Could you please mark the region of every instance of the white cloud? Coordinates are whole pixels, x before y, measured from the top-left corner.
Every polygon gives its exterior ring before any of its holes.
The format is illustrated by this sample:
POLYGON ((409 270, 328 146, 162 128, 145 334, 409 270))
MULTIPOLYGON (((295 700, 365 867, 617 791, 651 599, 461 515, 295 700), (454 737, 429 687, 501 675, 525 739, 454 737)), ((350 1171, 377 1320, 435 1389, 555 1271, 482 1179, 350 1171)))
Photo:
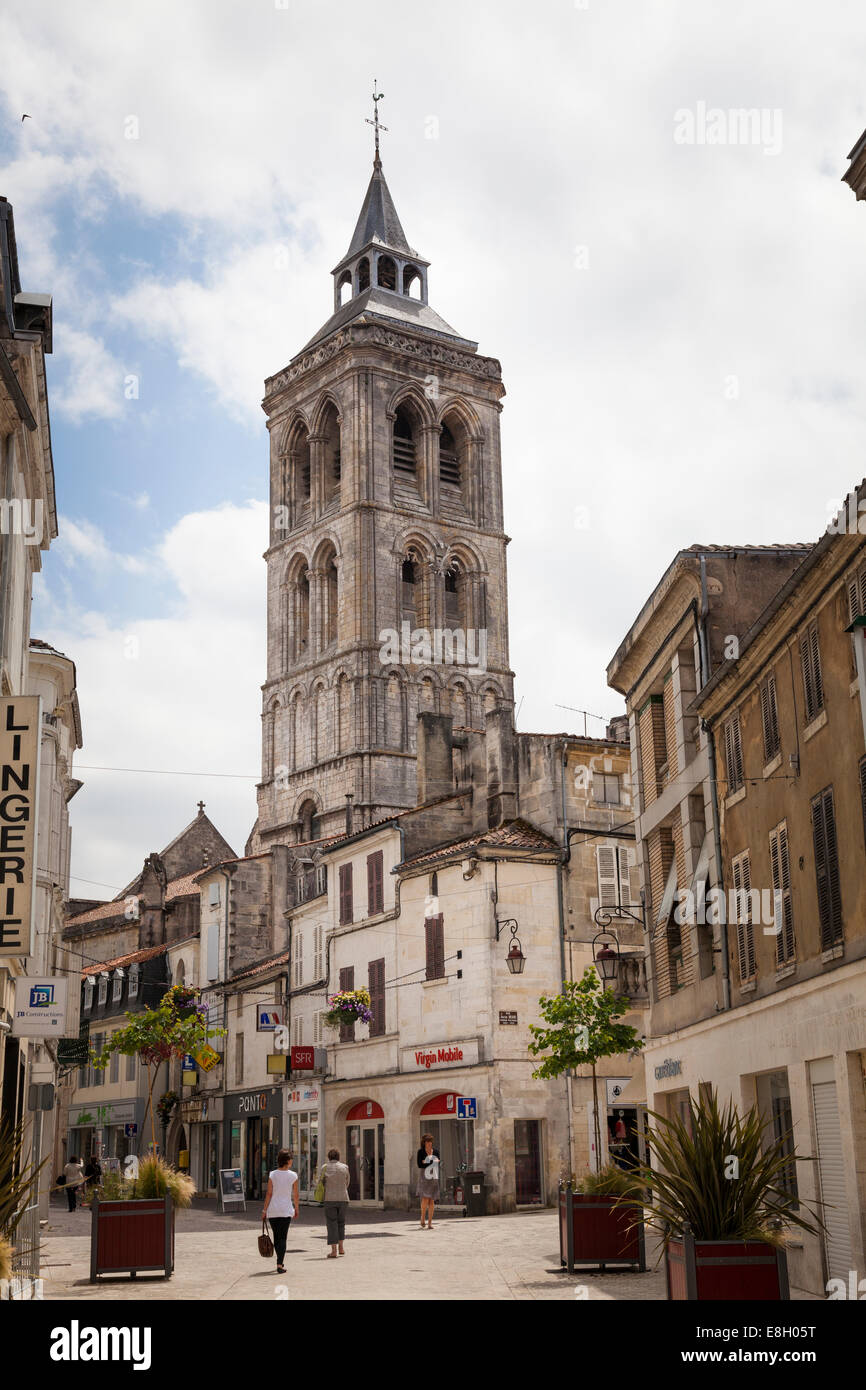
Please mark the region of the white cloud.
MULTIPOLYGON (((84 787, 75 800, 75 872, 84 878, 121 887, 135 874, 146 854, 163 846, 195 815, 196 802, 203 798, 213 821, 239 853, 255 819, 255 784, 260 766, 259 688, 265 674, 265 566, 261 558, 267 535, 267 506, 254 502, 184 516, 156 547, 163 573, 174 581, 177 595, 162 613, 149 610, 144 592, 140 606, 121 624, 111 623, 100 611, 84 610, 60 595, 57 578, 41 578, 39 631, 75 661, 85 745, 76 757, 84 787), (177 770, 174 776, 86 770, 89 766, 177 770), (245 773, 247 778, 211 777, 205 773, 245 773)), ((84 558, 104 564, 110 557, 100 538, 87 527, 66 523, 62 529, 68 547, 84 558)), ((78 881, 71 888, 78 896, 111 896, 78 881)))
POLYGON ((100 573, 113 568, 118 568, 129 574, 141 575, 153 568, 153 562, 136 555, 113 550, 100 528, 91 522, 62 517, 59 526, 59 536, 53 548, 62 562, 70 566, 83 562, 100 573))
POLYGON ((116 419, 122 414, 124 401, 124 370, 101 340, 84 331, 67 326, 59 336, 57 351, 60 366, 65 369, 60 381, 54 388, 51 400, 52 409, 77 425, 89 418, 116 419))

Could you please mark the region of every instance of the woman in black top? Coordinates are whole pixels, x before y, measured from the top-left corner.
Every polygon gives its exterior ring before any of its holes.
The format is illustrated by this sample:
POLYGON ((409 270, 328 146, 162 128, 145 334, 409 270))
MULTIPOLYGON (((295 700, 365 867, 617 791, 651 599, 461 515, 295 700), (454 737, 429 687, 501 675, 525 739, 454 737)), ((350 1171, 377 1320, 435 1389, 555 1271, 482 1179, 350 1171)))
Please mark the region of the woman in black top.
POLYGON ((433 1136, 428 1133, 422 1134, 421 1145, 417 1153, 417 1166, 419 1170, 417 1193, 421 1202, 421 1228, 425 1228, 425 1217, 428 1230, 433 1228, 433 1215, 435 1202, 439 1197, 439 1180, 440 1158, 439 1152, 433 1146, 433 1136))

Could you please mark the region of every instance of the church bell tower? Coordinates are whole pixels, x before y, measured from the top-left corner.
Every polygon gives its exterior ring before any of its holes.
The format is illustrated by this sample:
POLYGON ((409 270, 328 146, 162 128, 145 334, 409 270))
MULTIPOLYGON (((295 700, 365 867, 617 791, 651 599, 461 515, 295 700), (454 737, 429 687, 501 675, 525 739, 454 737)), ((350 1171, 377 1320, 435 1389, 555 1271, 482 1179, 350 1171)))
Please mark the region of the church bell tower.
POLYGON ((384 176, 379 150, 378 96, 374 95, 376 143, 372 175, 348 250, 334 270, 334 313, 288 366, 267 381, 264 402, 270 436, 270 535, 268 552, 268 669, 263 691, 263 762, 254 845, 296 844, 343 832, 349 804, 355 830, 416 804, 416 725, 420 712, 450 714, 455 728, 483 729, 485 711, 513 701, 507 630, 506 537, 503 530, 499 417, 504 390, 499 362, 483 355, 434 311, 428 300, 428 262, 409 246, 384 176))

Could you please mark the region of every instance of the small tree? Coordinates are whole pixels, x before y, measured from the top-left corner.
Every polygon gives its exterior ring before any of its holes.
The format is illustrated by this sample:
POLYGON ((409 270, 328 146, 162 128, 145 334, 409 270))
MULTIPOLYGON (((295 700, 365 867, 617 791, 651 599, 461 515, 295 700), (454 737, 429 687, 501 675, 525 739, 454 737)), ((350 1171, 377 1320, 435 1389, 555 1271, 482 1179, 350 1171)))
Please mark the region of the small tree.
POLYGON ((599 1059, 640 1049, 644 1044, 633 1026, 615 1022, 630 1008, 628 999, 604 988, 595 969, 587 967, 580 981, 565 981, 562 993, 551 998, 541 997, 539 1007, 546 1026, 529 1025, 534 1041, 529 1044, 529 1052, 535 1055, 549 1053, 532 1075, 536 1078, 545 1079, 557 1077, 579 1066, 591 1065, 592 1071, 593 1099, 593 1116, 597 1161, 601 1165, 601 1145, 596 1064, 599 1059))
POLYGON ((150 1113, 153 1152, 156 1156, 153 1091, 159 1066, 165 1061, 200 1051, 212 1038, 226 1034, 224 1029, 209 1029, 207 1025, 207 1006, 199 1001, 199 992, 183 986, 175 986, 166 992, 158 1005, 137 1014, 127 1012, 128 1025, 114 1032, 100 1053, 91 1052, 91 1063, 95 1067, 104 1071, 115 1051, 125 1056, 137 1055, 147 1068, 148 1082, 148 1106, 150 1113))

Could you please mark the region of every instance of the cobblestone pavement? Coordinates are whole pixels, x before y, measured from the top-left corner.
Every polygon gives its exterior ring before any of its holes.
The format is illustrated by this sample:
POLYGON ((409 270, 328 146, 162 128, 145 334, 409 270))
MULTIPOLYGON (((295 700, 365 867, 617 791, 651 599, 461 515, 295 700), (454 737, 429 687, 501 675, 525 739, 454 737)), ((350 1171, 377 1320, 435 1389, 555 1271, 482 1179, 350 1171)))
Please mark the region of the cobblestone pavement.
MULTIPOLYGON (((322 1300, 532 1300, 649 1301, 666 1299, 663 1269, 651 1267, 646 1273, 617 1272, 570 1275, 560 1269, 556 1212, 549 1209, 472 1220, 449 1214, 439 1216, 432 1231, 421 1230, 414 1213, 349 1208, 345 1257, 328 1261, 323 1212, 317 1207, 304 1207, 289 1231, 285 1276, 276 1276, 274 1260, 264 1261, 258 1254, 256 1240, 261 1227, 259 1207, 223 1214, 211 1203, 198 1200, 192 1209, 177 1213, 175 1271, 170 1281, 152 1276, 101 1278, 95 1286, 89 1282, 90 1212, 52 1208, 49 1224, 43 1231, 42 1273, 46 1300, 184 1300, 188 1299, 313 1301, 322 1300)), ((792 1289, 793 1300, 809 1296, 792 1289)))

